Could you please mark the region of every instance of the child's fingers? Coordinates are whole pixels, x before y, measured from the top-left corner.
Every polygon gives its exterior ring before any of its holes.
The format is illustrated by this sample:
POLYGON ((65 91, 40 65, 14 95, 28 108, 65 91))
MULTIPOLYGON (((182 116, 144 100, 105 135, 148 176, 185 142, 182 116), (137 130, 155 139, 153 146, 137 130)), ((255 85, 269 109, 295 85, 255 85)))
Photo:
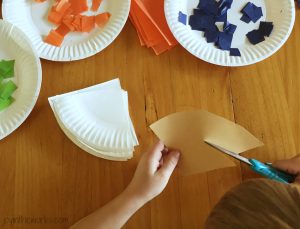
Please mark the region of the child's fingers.
POLYGON ((300 155, 299 154, 297 155, 290 159, 295 159, 300 160, 300 155))
POLYGON ((271 165, 274 167, 281 170, 293 175, 297 175, 300 174, 300 162, 299 157, 296 158, 284 160, 280 160, 276 161, 271 165))
POLYGON ((163 156, 159 162, 159 165, 157 169, 160 169, 164 162, 163 156))
POLYGON ((149 168, 151 173, 154 174, 157 170, 159 166, 159 163, 162 157, 162 151, 163 151, 165 147, 163 142, 162 141, 158 141, 157 143, 153 145, 151 149, 147 152, 146 151, 145 156, 143 160, 143 164, 148 168, 149 168))
POLYGON ((177 151, 172 151, 171 153, 170 151, 168 155, 164 157, 163 162, 163 163, 158 171, 161 175, 163 175, 168 178, 170 177, 176 166, 178 162, 180 155, 181 154, 177 151))
POLYGON ((147 151, 146 155, 148 159, 155 160, 159 161, 162 156, 162 151, 163 151, 165 147, 163 142, 161 141, 159 141, 156 143, 147 151))
POLYGON ((300 175, 298 175, 295 180, 294 183, 300 184, 300 175))

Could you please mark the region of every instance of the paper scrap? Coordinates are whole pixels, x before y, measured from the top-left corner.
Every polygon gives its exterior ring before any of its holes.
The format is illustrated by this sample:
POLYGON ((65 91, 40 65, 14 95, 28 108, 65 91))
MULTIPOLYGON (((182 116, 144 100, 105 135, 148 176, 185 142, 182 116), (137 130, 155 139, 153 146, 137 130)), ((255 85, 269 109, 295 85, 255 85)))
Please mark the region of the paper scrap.
POLYGON ((187 15, 183 13, 180 11, 179 10, 178 20, 179 22, 185 25, 186 25, 187 19, 187 15))
POLYGON ((224 22, 224 24, 227 20, 227 11, 226 13, 222 14, 224 15, 216 16, 215 20, 217 21, 215 22, 224 22))
POLYGON ((217 42, 219 38, 219 34, 220 32, 218 28, 219 27, 213 27, 212 31, 211 29, 207 29, 205 32, 204 36, 205 36, 207 42, 210 43, 215 43, 217 42))
POLYGON ((241 56, 241 54, 238 48, 231 48, 230 51, 230 56, 241 56))
POLYGON ((219 116, 202 110, 198 110, 196 111, 190 111, 174 113, 163 118, 152 124, 150 127, 157 136, 165 143, 167 147, 178 149, 181 151, 181 158, 178 167, 182 175, 190 175, 198 173, 202 173, 217 169, 235 166, 235 164, 227 156, 205 143, 204 140, 207 140, 221 147, 236 153, 240 153, 263 145, 264 144, 248 132, 245 128, 219 116))
POLYGON ((226 32, 222 32, 219 34, 219 38, 217 44, 220 49, 225 50, 230 50, 232 41, 233 39, 233 34, 231 34, 226 32))
POLYGON ((5 100, 9 98, 17 88, 17 87, 14 83, 13 81, 9 80, 9 81, 1 85, 0 92, 0 98, 1 98, 5 100))
MULTIPOLYGON (((172 48, 178 43, 175 39, 171 33, 169 28, 168 28, 166 20, 164 16, 163 5, 163 1, 157 2, 151 6, 149 4, 151 3, 144 0, 133 0, 131 3, 130 14, 129 16, 132 23, 136 29, 140 42, 142 46, 146 46, 153 49, 156 55, 158 55, 172 48), (157 10, 154 12, 154 8, 157 10)), ((185 18, 181 18, 182 20, 185 18)))
POLYGON ((271 34, 274 28, 273 22, 267 22, 261 21, 259 27, 259 29, 250 31, 247 35, 246 33, 247 39, 248 37, 249 42, 255 45, 265 40, 265 36, 269 37, 271 34))
POLYGON ((150 18, 152 22, 160 32, 166 40, 169 45, 172 46, 176 45, 178 43, 177 41, 170 30, 165 17, 164 10, 164 0, 156 0, 155 3, 151 0, 134 0, 141 8, 146 15, 150 18))
POLYGON ((251 20, 246 14, 243 14, 243 15, 240 20, 248 24, 251 20))
POLYGON ((15 61, 13 60, 1 60, 0 63, 0 79, 2 76, 2 79, 9 78, 13 77, 14 75, 14 67, 15 61))
POLYGON ((135 23, 138 23, 139 26, 144 29, 137 31, 142 31, 141 35, 147 46, 148 47, 149 47, 162 43, 164 40, 163 36, 160 33, 158 29, 154 26, 153 25, 150 19, 144 14, 142 10, 139 6, 135 1, 133 1, 131 6, 132 10, 135 13, 131 16, 135 17, 135 23))
POLYGON ((10 97, 6 99, 4 99, 0 98, 0 111, 2 111, 11 105, 14 101, 15 100, 11 97, 10 97))
POLYGON ((270 36, 272 32, 274 27, 273 22, 267 22, 261 21, 260 23, 259 30, 262 35, 265 36, 269 37, 270 36))
POLYGON ((204 30, 209 29, 215 26, 215 23, 214 16, 210 15, 202 15, 204 16, 198 15, 191 15, 189 19, 189 24, 193 30, 206 31, 204 30))
MULTIPOLYGON (((51 23, 59 27, 55 29, 51 29, 47 36, 44 38, 44 42, 54 46, 60 47, 66 35, 67 35, 71 32, 75 32, 90 33, 96 26, 102 29, 108 22, 110 18, 111 14, 108 12, 102 13, 95 15, 84 15, 80 13, 86 13, 89 9, 87 0, 61 0, 59 1, 55 1, 49 10, 47 20, 51 23)), ((91 8, 92 11, 97 11, 101 4, 103 0, 93 0, 91 8)), ((41 3, 42 1, 36 1, 41 3)))
POLYGON ((193 10, 193 14, 189 18, 189 24, 192 30, 203 31, 207 42, 210 43, 215 43, 216 47, 222 50, 230 50, 233 38, 233 35, 237 27, 237 26, 232 24, 227 21, 227 11, 231 8, 233 0, 222 0, 218 1, 214 0, 200 0, 200 1, 196 9, 193 10), (220 31, 216 24, 216 23, 223 22, 224 24, 223 31, 220 31))
POLYGON ((249 1, 241 11, 242 13, 248 17, 251 21, 255 23, 263 16, 262 9, 262 8, 257 6, 254 4, 250 2, 249 1))
POLYGON ((14 82, 10 80, 7 81, 5 80, 14 76, 14 69, 15 61, 13 60, 1 60, 0 63, 0 111, 2 111, 11 105, 14 101, 12 95, 17 88, 17 87, 14 82))
POLYGON ((249 32, 246 35, 248 39, 251 44, 255 45, 265 40, 264 36, 263 36, 259 30, 253 30, 249 32))
POLYGON ((223 31, 233 35, 237 28, 237 26, 233 24, 232 24, 227 21, 228 22, 225 22, 223 27, 223 31))

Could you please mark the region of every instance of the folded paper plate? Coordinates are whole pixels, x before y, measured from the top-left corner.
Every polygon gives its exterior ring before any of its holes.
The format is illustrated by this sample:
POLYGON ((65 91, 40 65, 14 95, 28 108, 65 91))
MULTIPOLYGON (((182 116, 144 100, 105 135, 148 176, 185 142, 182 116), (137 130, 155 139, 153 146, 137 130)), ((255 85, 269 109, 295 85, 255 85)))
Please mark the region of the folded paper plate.
POLYGON ((15 74, 12 79, 18 87, 13 96, 15 101, 6 109, 0 112, 0 140, 7 136, 20 126, 30 114, 37 100, 40 90, 42 78, 41 64, 37 54, 29 39, 27 37, 21 30, 8 22, 0 20, 0 60, 4 59, 7 60, 15 60, 14 72, 15 74))
POLYGON ((214 143, 221 147, 236 153, 240 153, 263 145, 262 142, 257 139, 244 128, 226 119, 206 111, 199 110, 195 111, 180 112, 169 115, 154 123, 150 127, 159 138, 169 147, 179 149, 182 154, 178 167, 182 175, 188 175, 206 172, 217 169, 222 168, 235 166, 232 160, 211 146, 204 142, 205 140, 214 143))
POLYGON ((134 147, 138 145, 138 141, 129 115, 128 104, 128 99, 127 92, 121 89, 119 80, 113 80, 108 82, 81 90, 53 97, 49 98, 50 105, 60 126, 67 136, 78 146, 88 152, 96 156, 112 160, 126 160, 132 158, 134 147))
POLYGON ((257 0, 249 1, 262 8, 263 15, 260 20, 255 23, 251 22, 247 24, 241 20, 242 15, 241 11, 249 0, 237 0, 232 2, 232 6, 228 11, 228 22, 237 26, 232 42, 232 48, 237 48, 240 50, 241 56, 230 56, 229 51, 224 51, 218 48, 212 43, 207 43, 207 42, 204 36, 204 32, 192 30, 187 20, 186 24, 179 22, 179 12, 189 16, 193 14, 193 10, 198 6, 200 0, 184 0, 180 1, 166 0, 164 6, 166 19, 173 34, 179 43, 192 54, 201 59, 210 63, 225 66, 242 66, 256 63, 265 59, 275 53, 286 41, 291 33, 295 19, 295 7, 294 0, 257 0), (260 21, 274 22, 274 29, 270 37, 266 37, 266 40, 256 45, 252 45, 247 39, 246 34, 251 31, 259 28, 260 21))
MULTIPOLYGON (((48 0, 39 4, 33 0, 3 0, 2 9, 2 14, 4 19, 12 23, 22 29, 30 39, 37 51, 40 57, 46 59, 56 61, 70 61, 82 59, 89 57, 101 51, 114 41, 114 40, 119 34, 124 26, 129 14, 130 6, 130 0, 124 0, 120 1, 114 0, 104 0, 97 12, 86 12, 86 14, 94 14, 106 12, 110 13, 111 17, 107 25, 102 29, 96 28, 88 34, 78 33, 71 33, 67 35, 61 47, 52 46, 44 42, 44 37, 48 34, 50 30, 56 27, 48 22, 47 17, 48 12, 53 3, 53 1, 48 0)), ((92 1, 88 1, 88 5, 91 6, 92 1)))

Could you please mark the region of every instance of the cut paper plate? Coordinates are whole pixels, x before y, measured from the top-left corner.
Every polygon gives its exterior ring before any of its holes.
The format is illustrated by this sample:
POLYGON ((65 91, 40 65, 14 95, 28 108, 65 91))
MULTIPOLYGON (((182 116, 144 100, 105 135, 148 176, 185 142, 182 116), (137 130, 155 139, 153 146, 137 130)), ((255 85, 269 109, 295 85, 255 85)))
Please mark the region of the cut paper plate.
MULTIPOLYGON (((54 61, 70 61, 82 59, 92 56, 101 51, 114 41, 124 26, 129 14, 130 6, 130 0, 124 0, 120 1, 114 0, 104 0, 96 13, 87 12, 86 15, 90 15, 105 12, 111 13, 111 17, 106 26, 102 29, 96 28, 88 34, 78 33, 71 33, 67 35, 61 47, 55 47, 44 42, 43 39, 55 26, 49 23, 47 19, 47 15, 48 11, 52 5, 53 1, 47 0, 42 3, 37 3, 33 0, 3 0, 2 9, 3 18, 17 26, 25 32, 30 39, 37 51, 40 57, 46 59, 54 61)), ((89 10, 91 5, 92 1, 88 0, 89 10)))
POLYGON ((111 160, 123 161, 132 158, 134 149, 138 144, 137 138, 129 115, 128 104, 128 99, 127 92, 122 90, 118 79, 81 90, 53 97, 49 98, 50 105, 60 126, 66 135, 78 146, 89 153, 96 156, 111 160))
POLYGON ((60 127, 67 137, 76 145, 83 150, 94 156, 103 158, 103 159, 115 161, 126 161, 132 158, 133 156, 133 152, 127 153, 123 153, 107 152, 98 150, 91 147, 87 145, 79 140, 74 136, 66 128, 61 122, 58 116, 54 110, 54 114, 57 121, 60 127))
POLYGON ((111 150, 121 152, 126 151, 126 149, 133 150, 134 144, 131 138, 127 138, 131 135, 130 127, 128 121, 127 115, 124 108, 122 90, 109 90, 100 90, 77 94, 72 96, 63 97, 56 99, 54 104, 55 110, 63 124, 79 139, 89 145, 95 148, 101 146, 99 149, 106 151, 111 150))
POLYGON ((40 61, 36 52, 30 41, 22 31, 8 22, 0 20, 0 59, 11 59, 15 60, 15 75, 12 79, 18 87, 13 96, 15 100, 13 104, 0 113, 0 140, 7 136, 22 124, 31 112, 37 100, 40 91, 42 76, 41 66, 40 61))
POLYGON ((240 20, 242 14, 240 13, 241 9, 245 6, 248 0, 243 0, 233 1, 232 7, 228 12, 228 21, 233 24, 238 25, 232 42, 232 47, 239 48, 242 57, 236 57, 230 56, 228 51, 224 51, 217 48, 211 43, 207 43, 203 35, 203 32, 192 30, 190 26, 178 22, 179 11, 188 15, 192 15, 193 9, 197 7, 199 0, 185 0, 181 1, 165 0, 165 15, 169 26, 174 36, 183 47, 198 58, 213 64, 225 66, 242 66, 256 63, 265 59, 275 53, 287 40, 292 30, 295 19, 295 7, 294 0, 252 0, 251 2, 258 6, 262 7, 263 12, 263 16, 258 22, 246 24, 240 20), (265 41, 256 45, 252 45, 247 39, 245 35, 252 30, 258 29, 260 21, 269 21, 274 23, 274 29, 270 37, 266 37, 265 41))

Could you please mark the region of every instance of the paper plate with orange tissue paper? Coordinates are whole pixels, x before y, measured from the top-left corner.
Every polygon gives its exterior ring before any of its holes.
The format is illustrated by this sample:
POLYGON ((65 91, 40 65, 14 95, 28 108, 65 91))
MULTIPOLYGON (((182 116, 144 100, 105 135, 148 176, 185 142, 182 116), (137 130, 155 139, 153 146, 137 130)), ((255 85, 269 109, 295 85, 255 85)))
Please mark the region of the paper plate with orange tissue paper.
POLYGON ((3 0, 2 7, 2 14, 4 19, 15 25, 25 32, 33 44, 41 58, 56 61, 71 61, 83 59, 91 56, 101 51, 114 41, 121 31, 124 26, 129 14, 130 6, 130 0, 124 0, 120 1, 114 0, 3 0))

